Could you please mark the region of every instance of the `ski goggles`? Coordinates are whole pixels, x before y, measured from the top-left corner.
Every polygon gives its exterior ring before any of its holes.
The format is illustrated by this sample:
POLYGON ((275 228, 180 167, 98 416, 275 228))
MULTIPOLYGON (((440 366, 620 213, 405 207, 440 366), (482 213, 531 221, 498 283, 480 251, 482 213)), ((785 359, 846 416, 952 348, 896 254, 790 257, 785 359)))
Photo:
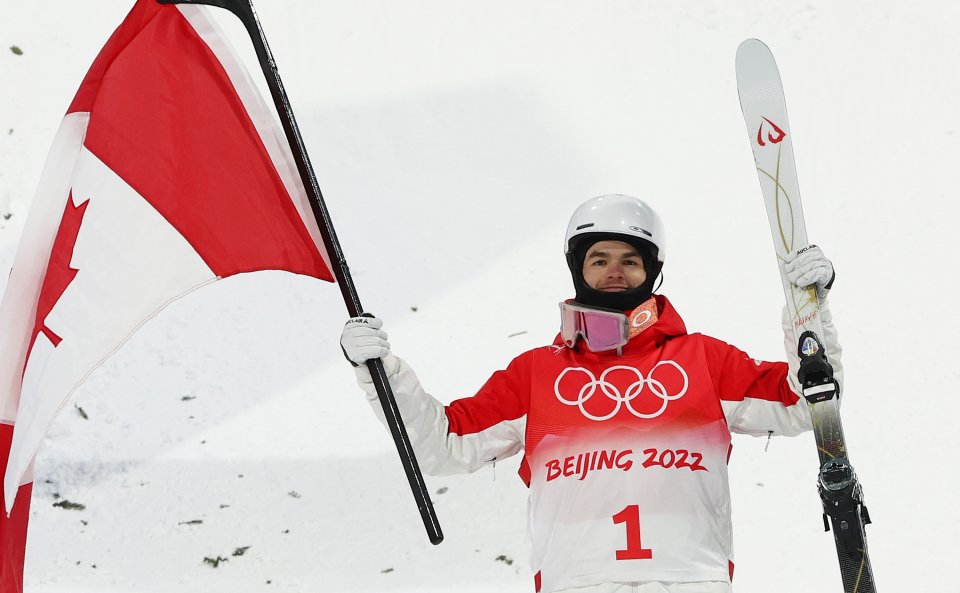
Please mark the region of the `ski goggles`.
POLYGON ((601 352, 619 348, 627 344, 630 335, 627 317, 621 312, 615 310, 589 306, 570 302, 560 302, 561 316, 561 337, 567 347, 572 348, 576 345, 578 339, 582 338, 591 352, 601 352))

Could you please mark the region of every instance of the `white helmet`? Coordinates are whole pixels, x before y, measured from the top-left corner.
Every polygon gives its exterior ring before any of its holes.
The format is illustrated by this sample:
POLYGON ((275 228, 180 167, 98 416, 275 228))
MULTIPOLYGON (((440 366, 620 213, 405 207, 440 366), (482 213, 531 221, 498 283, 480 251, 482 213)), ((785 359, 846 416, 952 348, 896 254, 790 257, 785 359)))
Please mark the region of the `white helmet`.
POLYGON ((656 249, 655 257, 662 264, 665 260, 665 245, 663 224, 658 214, 646 203, 636 198, 621 194, 609 194, 593 198, 578 207, 571 217, 566 233, 564 248, 566 254, 572 253, 574 247, 584 235, 597 233, 623 235, 649 243, 656 249))
POLYGON ((651 297, 654 283, 659 275, 665 260, 665 245, 664 226, 659 216, 648 204, 631 196, 619 194, 610 194, 593 198, 578 207, 572 216, 566 232, 564 249, 576 290, 576 301, 584 304, 623 310, 634 308, 651 297), (617 293, 601 292, 587 286, 582 275, 583 260, 590 245, 603 240, 619 240, 634 245, 643 258, 648 280, 641 287, 617 293))

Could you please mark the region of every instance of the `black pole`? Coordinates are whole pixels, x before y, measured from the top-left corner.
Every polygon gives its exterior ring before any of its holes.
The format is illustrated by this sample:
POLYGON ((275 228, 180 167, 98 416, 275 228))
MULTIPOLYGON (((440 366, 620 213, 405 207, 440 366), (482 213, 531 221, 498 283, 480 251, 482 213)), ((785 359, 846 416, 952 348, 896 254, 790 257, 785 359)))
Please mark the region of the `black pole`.
MULTIPOLYGON (((355 318, 364 312, 321 192, 275 62, 253 7, 251 0, 156 0, 161 4, 202 4, 226 9, 240 19, 250 36, 277 110, 281 117, 281 123, 309 198, 314 215, 322 233, 324 243, 333 265, 333 270, 350 316, 355 318)), ((438 544, 443 540, 443 535, 392 390, 388 382, 382 359, 375 359, 367 362, 389 427, 431 543, 438 544)))

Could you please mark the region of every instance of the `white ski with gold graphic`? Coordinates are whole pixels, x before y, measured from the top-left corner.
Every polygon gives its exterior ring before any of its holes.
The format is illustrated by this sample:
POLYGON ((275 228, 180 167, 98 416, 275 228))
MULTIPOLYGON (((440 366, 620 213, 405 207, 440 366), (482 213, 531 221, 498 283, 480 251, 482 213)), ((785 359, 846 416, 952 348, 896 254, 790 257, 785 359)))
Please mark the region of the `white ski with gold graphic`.
POLYGON ((757 39, 750 39, 740 44, 736 59, 737 82, 741 105, 757 169, 775 247, 788 309, 797 337, 797 350, 801 360, 799 379, 811 412, 820 461, 819 489, 824 509, 824 527, 833 530, 845 593, 872 593, 876 591, 863 527, 870 522, 860 485, 849 461, 839 411, 839 390, 821 341, 823 334, 816 288, 799 289, 788 280, 784 266, 785 259, 791 254, 797 254, 809 245, 801 203, 790 130, 781 80, 775 61, 768 47, 757 39))

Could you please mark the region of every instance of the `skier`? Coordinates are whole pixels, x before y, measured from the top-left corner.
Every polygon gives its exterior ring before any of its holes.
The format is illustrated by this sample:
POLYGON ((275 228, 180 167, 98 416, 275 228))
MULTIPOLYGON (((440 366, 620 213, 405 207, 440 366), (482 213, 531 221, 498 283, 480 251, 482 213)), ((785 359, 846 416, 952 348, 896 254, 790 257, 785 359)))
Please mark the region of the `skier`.
MULTIPOLYGON (((760 362, 725 342, 700 334, 688 334, 683 321, 665 296, 652 293, 665 259, 663 226, 658 215, 643 201, 626 195, 604 195, 587 201, 574 212, 566 233, 565 250, 575 289, 575 299, 561 303, 561 332, 553 344, 521 353, 503 370, 495 372, 476 395, 443 405, 424 391, 412 369, 391 351, 380 319, 360 316, 346 321, 340 343, 377 415, 384 420, 365 361, 381 357, 422 470, 433 475, 469 472, 523 451, 520 473, 529 488, 529 525, 536 590, 587 593, 730 593, 733 570, 731 510, 727 469, 732 433, 796 435, 811 428, 808 408, 798 395, 796 339, 784 315, 788 362, 760 362)), ((825 348, 840 383, 840 350, 825 298, 834 276, 832 263, 813 245, 786 264, 789 280, 802 287, 816 285, 821 308, 825 348)))

